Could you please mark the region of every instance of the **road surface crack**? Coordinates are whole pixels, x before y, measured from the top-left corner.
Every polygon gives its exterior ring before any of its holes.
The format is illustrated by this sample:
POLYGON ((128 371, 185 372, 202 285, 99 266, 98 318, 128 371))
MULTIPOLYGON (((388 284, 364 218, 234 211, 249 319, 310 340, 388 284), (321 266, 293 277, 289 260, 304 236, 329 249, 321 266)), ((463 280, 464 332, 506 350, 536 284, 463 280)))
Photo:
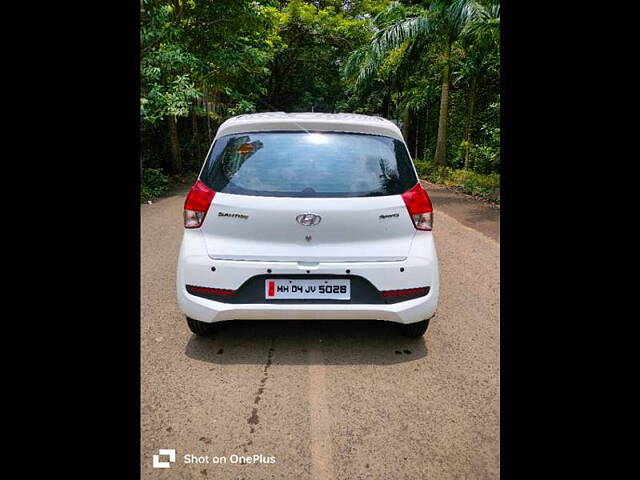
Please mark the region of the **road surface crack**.
MULTIPOLYGON (((275 350, 274 346, 275 338, 272 337, 265 364, 263 368, 263 375, 260 381, 254 400, 255 407, 252 408, 251 415, 248 417, 247 422, 250 426, 250 434, 253 434, 257 425, 259 424, 258 405, 262 398, 269 375, 269 369, 272 364, 275 350)), ((251 445, 254 441, 250 440, 238 446, 243 448, 244 453, 247 453, 247 446, 251 445)))

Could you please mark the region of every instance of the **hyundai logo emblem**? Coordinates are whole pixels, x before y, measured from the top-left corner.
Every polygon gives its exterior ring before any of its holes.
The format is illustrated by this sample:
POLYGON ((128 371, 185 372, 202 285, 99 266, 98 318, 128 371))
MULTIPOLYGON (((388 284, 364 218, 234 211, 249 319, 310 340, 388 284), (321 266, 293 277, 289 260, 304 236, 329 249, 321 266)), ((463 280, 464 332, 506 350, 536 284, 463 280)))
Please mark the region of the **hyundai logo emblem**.
POLYGON ((321 221, 321 216, 311 213, 305 213, 297 216, 296 221, 300 224, 306 226, 313 226, 318 225, 321 221))

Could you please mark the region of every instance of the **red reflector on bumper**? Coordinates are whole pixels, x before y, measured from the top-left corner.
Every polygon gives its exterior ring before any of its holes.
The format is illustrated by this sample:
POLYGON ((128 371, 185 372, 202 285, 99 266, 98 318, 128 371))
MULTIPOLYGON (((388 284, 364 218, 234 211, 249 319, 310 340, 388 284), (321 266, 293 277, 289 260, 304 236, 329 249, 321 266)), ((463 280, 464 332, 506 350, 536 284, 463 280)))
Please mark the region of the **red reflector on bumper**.
POLYGON ((421 295, 427 293, 428 290, 427 287, 422 287, 420 288, 413 288, 409 289, 395 290, 383 291, 382 294, 385 297, 401 296, 410 295, 421 295))
POLYGON ((206 287, 187 285, 187 291, 190 293, 199 293, 217 295, 233 295, 235 292, 235 290, 223 289, 206 287))

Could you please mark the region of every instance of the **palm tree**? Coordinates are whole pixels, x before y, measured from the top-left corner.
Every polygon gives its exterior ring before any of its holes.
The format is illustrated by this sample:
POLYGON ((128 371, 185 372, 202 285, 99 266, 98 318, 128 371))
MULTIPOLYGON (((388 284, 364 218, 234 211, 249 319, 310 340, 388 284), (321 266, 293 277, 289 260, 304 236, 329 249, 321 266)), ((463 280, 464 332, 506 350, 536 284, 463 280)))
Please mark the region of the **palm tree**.
POLYGON ((354 52, 345 63, 343 71, 347 76, 355 76, 354 87, 360 88, 366 85, 389 53, 406 43, 408 54, 416 49, 420 51, 425 49, 427 45, 435 42, 440 46, 442 61, 442 76, 440 106, 435 157, 435 164, 446 165, 446 139, 452 46, 470 25, 481 21, 488 16, 487 10, 478 0, 435 0, 428 2, 427 7, 405 7, 395 1, 375 18, 373 23, 374 31, 370 44, 354 52))
POLYGON ((469 94, 465 127, 463 136, 464 148, 464 169, 469 169, 469 157, 471 142, 471 127, 478 80, 486 71, 500 62, 497 55, 499 44, 500 14, 500 4, 491 6, 487 11, 487 15, 475 22, 469 23, 460 35, 462 44, 465 52, 465 56, 462 61, 454 83, 464 79, 469 79, 469 94))

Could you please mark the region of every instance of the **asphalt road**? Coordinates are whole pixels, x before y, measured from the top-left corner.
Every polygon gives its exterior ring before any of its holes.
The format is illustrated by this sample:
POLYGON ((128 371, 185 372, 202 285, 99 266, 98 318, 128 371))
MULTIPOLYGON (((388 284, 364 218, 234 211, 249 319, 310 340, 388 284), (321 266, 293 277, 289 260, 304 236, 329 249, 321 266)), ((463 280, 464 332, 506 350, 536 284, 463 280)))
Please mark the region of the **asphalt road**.
POLYGON ((459 196, 428 189, 436 210, 434 235, 440 260, 441 289, 439 310, 424 339, 405 339, 389 324, 378 322, 271 321, 230 323, 215 338, 201 339, 191 335, 175 302, 176 262, 182 234, 182 196, 169 197, 141 207, 142 230, 141 323, 141 452, 142 478, 245 479, 499 479, 500 446, 499 441, 499 232, 499 217, 492 219, 491 206, 459 196), (152 458, 161 449, 176 449, 176 461, 166 469, 153 469, 152 458), (274 463, 233 463, 237 456, 255 456, 274 463), (185 463, 185 455, 208 457, 209 463, 185 463), (477 214, 482 227, 473 224, 477 214))

